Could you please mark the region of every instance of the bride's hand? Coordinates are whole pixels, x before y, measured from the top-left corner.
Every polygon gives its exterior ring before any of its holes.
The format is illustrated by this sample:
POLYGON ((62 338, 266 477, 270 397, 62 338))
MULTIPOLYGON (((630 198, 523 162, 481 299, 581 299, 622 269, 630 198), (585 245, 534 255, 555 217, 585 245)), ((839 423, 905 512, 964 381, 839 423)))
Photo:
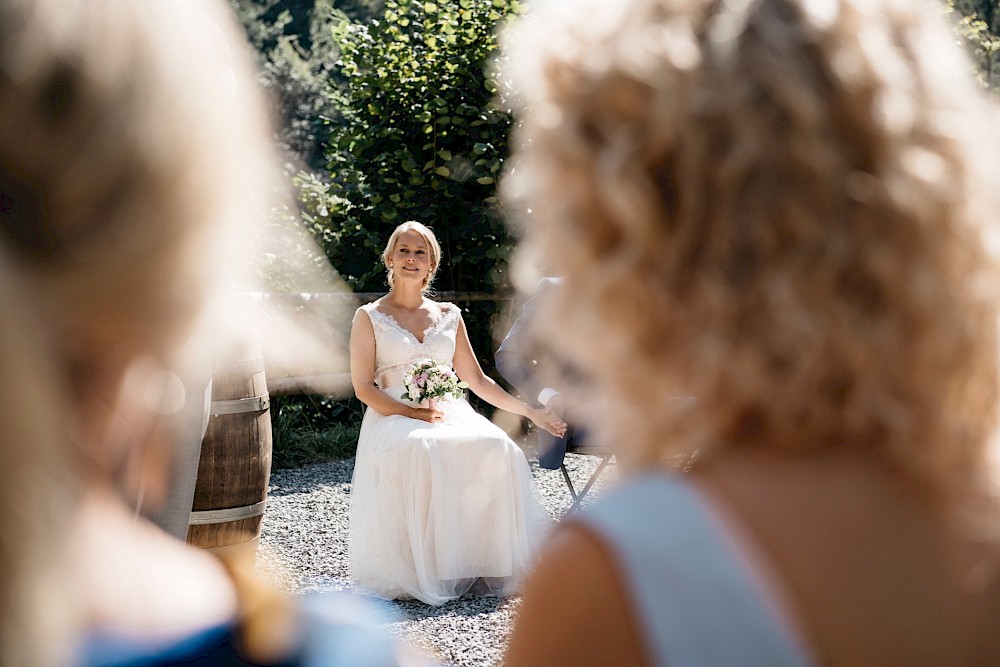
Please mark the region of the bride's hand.
POLYGON ((567 424, 560 417, 553 413, 542 410, 530 409, 529 417, 536 426, 545 430, 556 437, 562 437, 566 434, 567 428, 567 424))
POLYGON ((419 407, 412 407, 409 416, 412 418, 434 423, 440 423, 444 421, 444 414, 441 410, 419 407))

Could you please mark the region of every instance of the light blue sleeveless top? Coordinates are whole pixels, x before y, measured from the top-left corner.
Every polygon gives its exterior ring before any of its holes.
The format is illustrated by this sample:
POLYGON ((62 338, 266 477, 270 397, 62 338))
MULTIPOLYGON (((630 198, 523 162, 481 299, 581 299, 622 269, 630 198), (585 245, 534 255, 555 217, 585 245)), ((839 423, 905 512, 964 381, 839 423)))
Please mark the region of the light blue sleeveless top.
POLYGON ((629 593, 649 657, 655 665, 675 667, 721 667, 734 666, 803 667, 815 664, 800 640, 778 617, 746 562, 732 551, 733 539, 724 533, 719 519, 694 486, 684 478, 651 473, 624 483, 576 514, 572 520, 592 530, 608 546, 618 562, 619 573, 629 593))

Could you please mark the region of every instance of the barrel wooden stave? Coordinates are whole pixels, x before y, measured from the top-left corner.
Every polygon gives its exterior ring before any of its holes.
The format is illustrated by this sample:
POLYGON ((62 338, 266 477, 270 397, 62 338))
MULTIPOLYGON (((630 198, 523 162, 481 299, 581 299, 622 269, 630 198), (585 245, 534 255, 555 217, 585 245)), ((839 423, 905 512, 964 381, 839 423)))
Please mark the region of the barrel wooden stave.
POLYGON ((268 394, 261 351, 258 344, 248 344, 245 349, 232 356, 213 377, 212 404, 208 427, 203 441, 195 492, 191 522, 188 529, 187 542, 196 546, 215 550, 251 542, 255 543, 259 538, 271 467, 272 437, 268 394), (229 519, 227 514, 241 517, 229 519))

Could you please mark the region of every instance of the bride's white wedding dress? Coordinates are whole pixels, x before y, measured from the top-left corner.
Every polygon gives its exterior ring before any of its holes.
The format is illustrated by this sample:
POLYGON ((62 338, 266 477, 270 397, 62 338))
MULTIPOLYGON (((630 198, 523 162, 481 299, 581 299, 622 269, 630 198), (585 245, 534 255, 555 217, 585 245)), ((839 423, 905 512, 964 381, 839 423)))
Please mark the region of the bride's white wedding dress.
MULTIPOLYGON (((362 422, 351 491, 349 562, 355 589, 389 599, 414 598, 429 604, 440 604, 470 591, 504 595, 514 592, 522 581, 549 517, 535 497, 530 469, 520 448, 499 428, 477 412, 463 399, 453 399, 439 406, 445 414, 444 423, 431 423, 398 415, 385 416, 368 407, 362 422)), ((403 374, 416 362, 429 359, 452 364, 461 312, 454 304, 442 304, 442 317, 425 331, 422 342, 371 303, 361 308, 372 321, 376 343, 376 385, 394 400, 404 402, 403 374)))

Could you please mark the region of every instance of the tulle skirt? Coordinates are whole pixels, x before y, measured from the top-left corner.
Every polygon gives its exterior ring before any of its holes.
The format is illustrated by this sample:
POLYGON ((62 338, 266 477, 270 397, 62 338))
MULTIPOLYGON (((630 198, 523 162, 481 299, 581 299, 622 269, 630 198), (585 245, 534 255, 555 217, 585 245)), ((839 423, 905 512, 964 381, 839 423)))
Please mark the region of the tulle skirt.
MULTIPOLYGON (((384 416, 368 408, 362 421, 351 491, 349 559, 355 590, 388 599, 415 598, 433 606, 470 592, 505 595, 517 592, 550 519, 535 496, 530 469, 522 451, 503 431, 477 412, 463 399, 455 399, 438 406, 446 413, 444 422, 434 424, 397 415, 384 416)), ((383 390, 396 401, 403 392, 402 386, 383 390)))

